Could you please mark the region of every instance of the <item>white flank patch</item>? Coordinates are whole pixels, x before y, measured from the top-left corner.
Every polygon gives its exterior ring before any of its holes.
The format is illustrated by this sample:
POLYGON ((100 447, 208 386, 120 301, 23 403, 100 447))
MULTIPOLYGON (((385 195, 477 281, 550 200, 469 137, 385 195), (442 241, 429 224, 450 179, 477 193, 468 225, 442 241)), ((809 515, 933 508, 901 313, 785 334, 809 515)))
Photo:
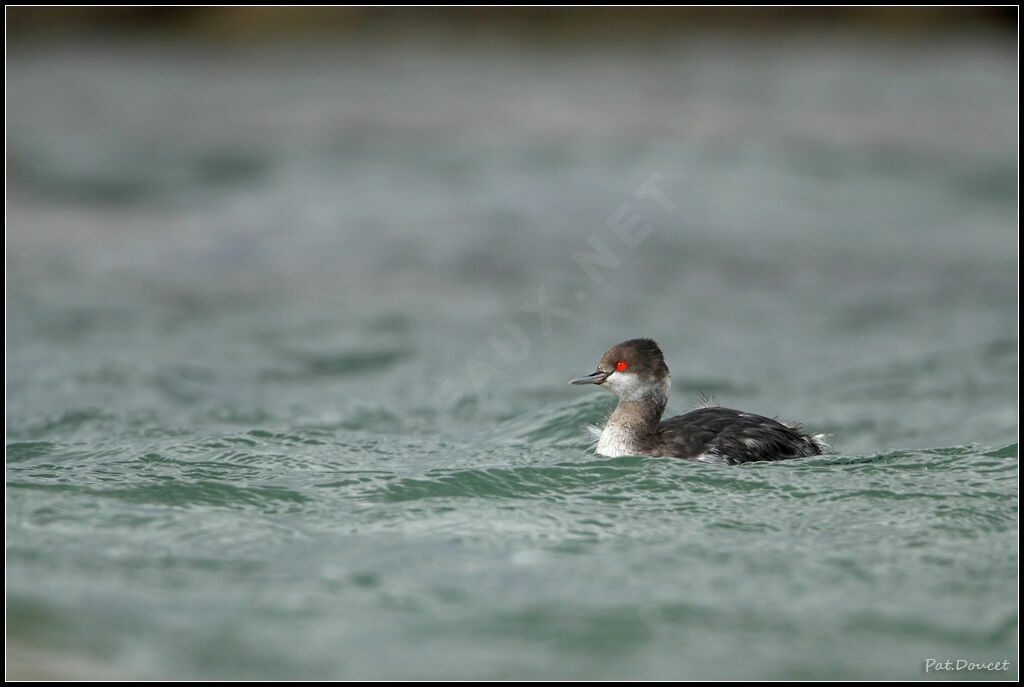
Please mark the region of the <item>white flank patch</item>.
POLYGON ((712 449, 710 449, 695 457, 697 461, 714 464, 727 464, 726 458, 716 451, 712 449))

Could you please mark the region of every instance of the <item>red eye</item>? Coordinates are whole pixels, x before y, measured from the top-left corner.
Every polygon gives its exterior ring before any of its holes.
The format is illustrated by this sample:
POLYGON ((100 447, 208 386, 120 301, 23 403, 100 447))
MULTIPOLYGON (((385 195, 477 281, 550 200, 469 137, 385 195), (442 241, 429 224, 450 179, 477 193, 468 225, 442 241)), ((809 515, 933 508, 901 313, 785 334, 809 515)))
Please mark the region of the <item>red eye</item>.
POLYGON ((621 371, 626 369, 627 367, 627 363, 621 360, 616 363, 615 368, 616 366, 616 370, 621 371))

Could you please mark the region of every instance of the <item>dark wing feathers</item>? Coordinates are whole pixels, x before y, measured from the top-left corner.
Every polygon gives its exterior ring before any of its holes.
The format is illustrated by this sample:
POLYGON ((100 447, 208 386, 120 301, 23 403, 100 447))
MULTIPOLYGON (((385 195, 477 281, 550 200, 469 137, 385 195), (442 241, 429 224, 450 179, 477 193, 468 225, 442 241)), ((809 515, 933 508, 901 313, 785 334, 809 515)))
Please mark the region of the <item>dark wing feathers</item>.
POLYGON ((670 450, 674 456, 693 458, 703 455, 715 462, 734 464, 755 461, 770 461, 821 454, 819 443, 798 430, 766 417, 722 407, 710 407, 695 410, 659 423, 657 442, 661 448, 670 450))

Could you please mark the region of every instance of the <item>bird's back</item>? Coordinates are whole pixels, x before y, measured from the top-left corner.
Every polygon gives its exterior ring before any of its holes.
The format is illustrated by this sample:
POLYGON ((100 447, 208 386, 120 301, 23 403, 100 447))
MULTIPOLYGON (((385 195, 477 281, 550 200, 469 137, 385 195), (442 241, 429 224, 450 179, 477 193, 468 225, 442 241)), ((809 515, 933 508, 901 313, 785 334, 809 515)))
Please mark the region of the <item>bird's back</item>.
POLYGON ((824 445, 819 438, 806 435, 797 427, 791 427, 769 418, 754 414, 721 407, 707 407, 665 420, 659 424, 657 432, 649 437, 649 455, 671 456, 714 463, 735 464, 756 461, 773 461, 821 454, 824 445))

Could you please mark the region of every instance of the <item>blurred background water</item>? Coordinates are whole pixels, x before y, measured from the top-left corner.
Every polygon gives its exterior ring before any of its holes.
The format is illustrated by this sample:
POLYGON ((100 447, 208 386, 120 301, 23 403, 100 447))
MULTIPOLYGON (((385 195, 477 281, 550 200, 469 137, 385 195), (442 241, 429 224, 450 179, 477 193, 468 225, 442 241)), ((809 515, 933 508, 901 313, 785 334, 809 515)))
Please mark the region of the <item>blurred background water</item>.
POLYGON ((8 678, 618 679, 1017 678, 1017 45, 1000 12, 811 12, 610 11, 339 12, 8 10, 7 97, 6 581, 8 678), (834 456, 726 468, 674 460, 594 456, 585 430, 614 406, 612 395, 565 384, 591 370, 608 345, 640 335, 659 340, 674 376, 669 413, 685 412, 703 392, 722 404, 795 421, 830 435, 834 456), (925 660, 1011 661, 1004 671, 924 672, 925 660))

